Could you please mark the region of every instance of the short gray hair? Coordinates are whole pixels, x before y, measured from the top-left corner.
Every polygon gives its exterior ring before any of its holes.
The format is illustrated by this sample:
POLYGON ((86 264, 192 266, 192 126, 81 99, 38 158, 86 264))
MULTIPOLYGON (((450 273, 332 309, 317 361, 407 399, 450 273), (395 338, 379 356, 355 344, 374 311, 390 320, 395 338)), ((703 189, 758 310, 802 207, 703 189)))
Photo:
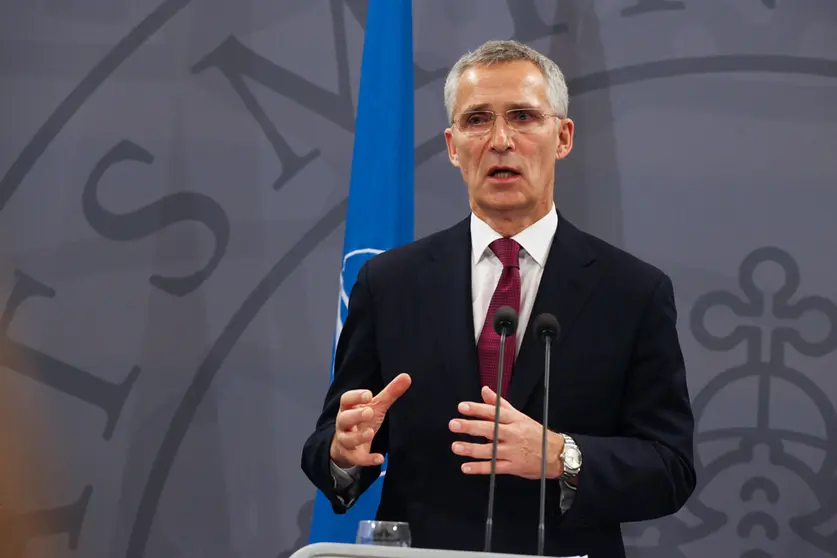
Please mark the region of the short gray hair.
POLYGON ((541 72, 545 78, 547 89, 547 97, 553 111, 562 118, 568 115, 569 95, 564 76, 557 64, 547 57, 526 45, 516 41, 508 40, 491 40, 480 46, 477 50, 465 54, 454 64, 447 76, 444 87, 444 102, 449 122, 452 121, 454 105, 459 81, 463 73, 471 67, 482 67, 501 63, 517 61, 528 61, 534 64, 541 72))

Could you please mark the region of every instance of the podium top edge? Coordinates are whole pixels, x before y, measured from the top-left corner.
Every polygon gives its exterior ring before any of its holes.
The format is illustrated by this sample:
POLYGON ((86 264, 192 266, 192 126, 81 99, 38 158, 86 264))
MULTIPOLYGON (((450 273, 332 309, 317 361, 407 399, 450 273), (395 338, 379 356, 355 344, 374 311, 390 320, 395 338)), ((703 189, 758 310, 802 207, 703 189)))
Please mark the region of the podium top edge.
POLYGON ((319 542, 307 545, 301 548, 292 554, 291 558, 511 558, 521 557, 524 555, 512 554, 506 554, 489 552, 434 549, 356 544, 319 542))

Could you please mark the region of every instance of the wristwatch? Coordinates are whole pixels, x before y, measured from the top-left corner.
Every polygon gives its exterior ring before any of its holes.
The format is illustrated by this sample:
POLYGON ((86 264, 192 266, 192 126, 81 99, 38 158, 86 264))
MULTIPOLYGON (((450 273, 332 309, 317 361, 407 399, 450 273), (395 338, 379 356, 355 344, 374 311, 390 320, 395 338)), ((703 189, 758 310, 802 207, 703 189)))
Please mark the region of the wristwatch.
POLYGON ((564 439, 564 446, 560 456, 563 466, 563 472, 560 478, 569 481, 577 477, 580 471, 582 463, 582 458, 580 450, 573 439, 569 435, 560 434, 564 439))

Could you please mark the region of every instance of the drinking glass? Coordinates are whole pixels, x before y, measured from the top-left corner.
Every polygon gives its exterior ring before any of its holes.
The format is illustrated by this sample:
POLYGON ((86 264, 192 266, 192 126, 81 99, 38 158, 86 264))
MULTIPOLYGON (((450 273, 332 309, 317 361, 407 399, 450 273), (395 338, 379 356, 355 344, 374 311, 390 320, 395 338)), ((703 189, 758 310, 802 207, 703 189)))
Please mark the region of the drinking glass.
POLYGON ((405 522, 370 520, 359 521, 356 540, 357 544, 385 546, 411 547, 411 537, 409 524, 405 522))

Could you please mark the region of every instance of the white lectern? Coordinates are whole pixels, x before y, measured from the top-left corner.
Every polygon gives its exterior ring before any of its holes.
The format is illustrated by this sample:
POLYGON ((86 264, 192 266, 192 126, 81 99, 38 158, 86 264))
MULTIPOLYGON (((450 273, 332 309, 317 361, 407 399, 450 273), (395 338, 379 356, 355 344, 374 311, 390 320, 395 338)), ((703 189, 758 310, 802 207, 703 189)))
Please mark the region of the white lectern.
MULTIPOLYGON (((520 555, 481 552, 410 548, 406 547, 329 543, 316 543, 305 546, 292 554, 291 558, 507 558, 516 557, 520 555)), ((528 556, 524 558, 532 558, 528 556)))
POLYGON ((480 551, 461 551, 382 546, 334 543, 315 543, 306 546, 295 552, 290 558, 533 558, 529 556, 525 556, 514 554, 488 553, 480 551))

